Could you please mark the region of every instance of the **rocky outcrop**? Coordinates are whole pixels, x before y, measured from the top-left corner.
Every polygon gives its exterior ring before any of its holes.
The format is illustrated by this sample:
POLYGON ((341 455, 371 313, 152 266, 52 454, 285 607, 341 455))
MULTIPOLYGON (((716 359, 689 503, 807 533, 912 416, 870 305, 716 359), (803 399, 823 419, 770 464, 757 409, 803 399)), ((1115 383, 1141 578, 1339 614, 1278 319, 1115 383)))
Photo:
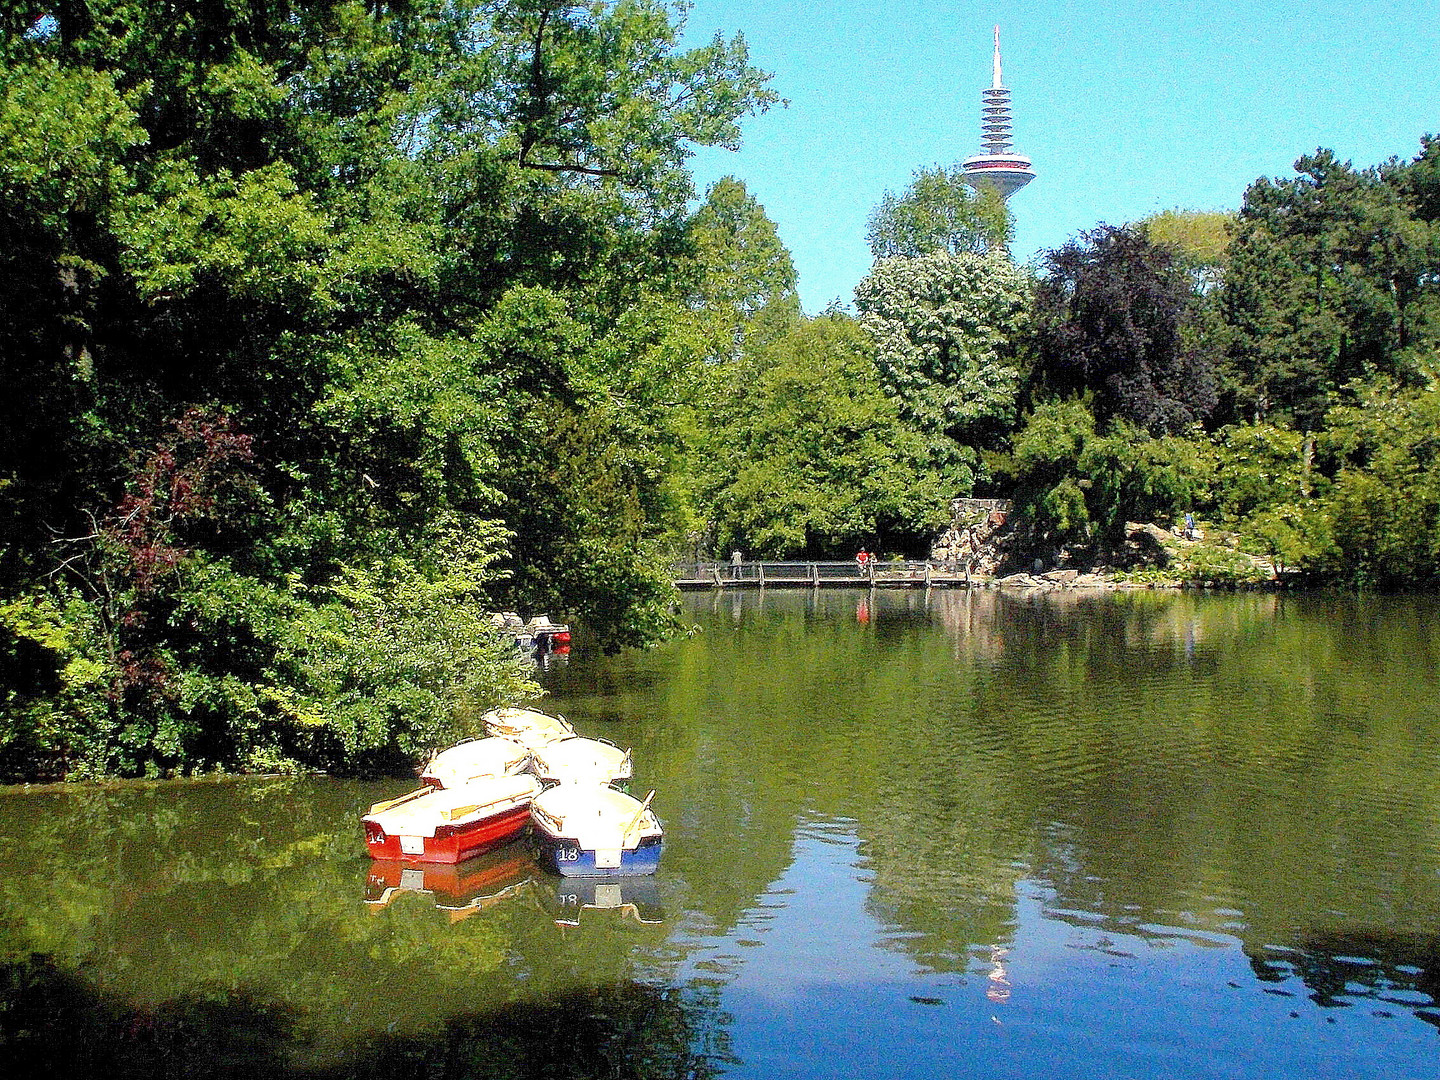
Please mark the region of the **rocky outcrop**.
POLYGON ((1012 504, 1005 500, 956 499, 951 502, 952 524, 932 546, 930 560, 947 570, 964 572, 981 577, 994 577, 1004 558, 999 546, 1000 535, 1006 526, 1012 504))

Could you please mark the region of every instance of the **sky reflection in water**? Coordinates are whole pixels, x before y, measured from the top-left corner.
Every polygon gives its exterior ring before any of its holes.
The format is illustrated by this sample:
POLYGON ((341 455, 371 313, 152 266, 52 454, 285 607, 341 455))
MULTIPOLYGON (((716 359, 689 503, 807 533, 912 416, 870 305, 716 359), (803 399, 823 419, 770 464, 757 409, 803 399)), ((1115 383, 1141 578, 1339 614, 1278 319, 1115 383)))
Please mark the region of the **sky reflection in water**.
POLYGON ((653 651, 572 659, 545 672, 552 706, 589 733, 635 748, 636 787, 653 789, 668 834, 660 875, 638 887, 587 890, 540 871, 521 848, 431 876, 363 858, 358 812, 397 786, 311 778, 0 795, 0 930, 6 964, 0 1027, 30 1024, 20 1060, 64 1071, 122 1061, 216 1068, 234 1055, 310 1075, 577 1075, 787 1077, 1432 1077, 1440 1072, 1440 670, 1436 604, 1426 599, 1163 595, 1100 597, 843 592, 691 597, 698 635, 653 651))

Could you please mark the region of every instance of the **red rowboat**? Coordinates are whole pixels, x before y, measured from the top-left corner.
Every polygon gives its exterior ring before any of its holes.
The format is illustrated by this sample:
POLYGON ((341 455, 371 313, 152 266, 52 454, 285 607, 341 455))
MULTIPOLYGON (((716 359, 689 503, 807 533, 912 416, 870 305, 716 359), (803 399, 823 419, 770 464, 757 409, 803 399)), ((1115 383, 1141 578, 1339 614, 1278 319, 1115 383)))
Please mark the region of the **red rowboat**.
POLYGON ((490 849, 516 836, 528 824, 531 799, 542 790, 538 779, 526 774, 479 778, 454 788, 439 789, 428 786, 395 799, 375 804, 363 818, 367 849, 372 858, 417 862, 454 863, 490 849))

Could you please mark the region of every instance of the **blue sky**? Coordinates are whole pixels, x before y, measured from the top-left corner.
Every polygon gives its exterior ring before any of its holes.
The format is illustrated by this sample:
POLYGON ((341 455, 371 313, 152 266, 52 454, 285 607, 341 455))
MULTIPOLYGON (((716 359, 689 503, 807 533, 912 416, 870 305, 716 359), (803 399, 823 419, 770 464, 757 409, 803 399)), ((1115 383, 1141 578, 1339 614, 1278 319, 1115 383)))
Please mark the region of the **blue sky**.
POLYGON ((864 235, 867 215, 887 190, 902 191, 916 168, 952 164, 979 150, 980 89, 989 84, 993 25, 1001 25, 1005 83, 1013 90, 1015 150, 1032 157, 1038 178, 1011 200, 1018 227, 1012 254, 1022 262, 1101 222, 1120 224, 1166 208, 1233 209, 1256 177, 1289 175, 1296 157, 1325 145, 1360 167, 1418 153, 1421 134, 1440 133, 1440 2, 1386 2, 1136 3, 1129 0, 863 3, 856 0, 693 0, 686 39, 696 44, 717 32, 745 34, 754 63, 775 75, 772 85, 791 104, 748 121, 739 153, 703 148, 692 161, 699 190, 725 174, 737 175, 765 207, 795 259, 805 308, 815 313, 836 297, 847 303, 871 263, 864 235))

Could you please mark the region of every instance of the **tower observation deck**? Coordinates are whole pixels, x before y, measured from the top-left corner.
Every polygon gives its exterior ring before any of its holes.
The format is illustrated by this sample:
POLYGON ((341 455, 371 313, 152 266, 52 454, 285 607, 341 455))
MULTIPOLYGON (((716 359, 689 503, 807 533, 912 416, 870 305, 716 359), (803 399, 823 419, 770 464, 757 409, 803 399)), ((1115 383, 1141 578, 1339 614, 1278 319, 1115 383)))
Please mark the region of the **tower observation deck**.
POLYGON ((982 153, 965 159, 961 164, 966 180, 975 188, 987 187, 995 189, 1003 198, 1007 198, 1031 181, 1036 175, 1029 158, 1012 152, 1012 121, 1009 89, 1002 85, 999 29, 996 25, 993 64, 993 84, 982 91, 982 153))

